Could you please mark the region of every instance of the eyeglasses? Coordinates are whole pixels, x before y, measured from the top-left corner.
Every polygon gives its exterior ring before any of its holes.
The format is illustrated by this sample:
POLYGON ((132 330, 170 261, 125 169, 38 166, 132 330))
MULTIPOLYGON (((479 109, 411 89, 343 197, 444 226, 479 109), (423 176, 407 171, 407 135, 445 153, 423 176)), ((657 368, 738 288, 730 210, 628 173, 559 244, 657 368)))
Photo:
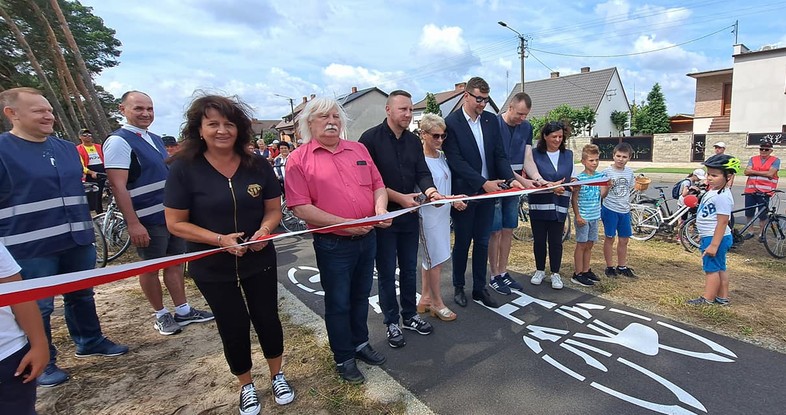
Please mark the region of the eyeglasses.
POLYGON ((490 101, 490 97, 483 97, 477 96, 468 91, 466 91, 467 93, 475 99, 476 103, 487 103, 490 101))
POLYGON ((773 150, 770 148, 759 148, 759 151, 769 152, 773 150))
POLYGON ((445 140, 447 137, 447 133, 439 134, 435 134, 430 132, 426 132, 433 138, 439 140, 445 140))

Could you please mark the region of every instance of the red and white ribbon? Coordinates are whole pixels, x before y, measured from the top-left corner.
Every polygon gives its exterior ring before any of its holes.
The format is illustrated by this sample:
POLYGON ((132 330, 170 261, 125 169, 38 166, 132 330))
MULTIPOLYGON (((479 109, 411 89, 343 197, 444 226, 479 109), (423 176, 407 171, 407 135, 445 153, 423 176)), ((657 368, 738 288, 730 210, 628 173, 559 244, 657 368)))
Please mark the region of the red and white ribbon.
MULTIPOLYGON (((0 284, 0 307, 22 302, 36 300, 112 282, 199 259, 222 251, 230 247, 224 247, 119 265, 70 273, 0 284)), ((334 225, 319 228, 287 233, 267 235, 254 241, 249 241, 235 246, 246 245, 261 241, 272 241, 315 232, 322 233, 362 226, 372 226, 416 210, 422 206, 437 205, 459 201, 467 201, 514 196, 552 190, 557 187, 581 185, 602 185, 608 182, 606 178, 599 178, 558 185, 546 188, 526 189, 510 189, 473 196, 459 197, 452 197, 371 217, 358 219, 334 225)))

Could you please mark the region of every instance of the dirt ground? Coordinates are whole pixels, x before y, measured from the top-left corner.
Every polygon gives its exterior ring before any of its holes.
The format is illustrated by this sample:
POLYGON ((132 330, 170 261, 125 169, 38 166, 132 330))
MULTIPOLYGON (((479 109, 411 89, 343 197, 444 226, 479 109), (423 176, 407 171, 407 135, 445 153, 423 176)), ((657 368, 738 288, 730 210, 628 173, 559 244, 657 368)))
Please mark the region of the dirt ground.
MULTIPOLYGON (((37 412, 43 415, 121 414, 200 415, 238 414, 239 388, 235 377, 230 373, 223 355, 221 342, 214 322, 188 325, 179 335, 163 336, 153 329, 153 314, 136 281, 132 278, 96 287, 96 301, 104 334, 114 341, 128 345, 131 351, 126 355, 117 357, 98 357, 79 359, 74 356, 75 349, 68 335, 62 313, 62 302, 58 300, 52 320, 54 342, 59 350, 58 365, 72 376, 69 381, 55 388, 38 388, 37 412)), ((292 404, 281 407, 276 404, 270 390, 269 372, 256 337, 252 337, 254 366, 252 372, 263 408, 261 413, 353 414, 403 414, 403 406, 400 402, 382 403, 369 400, 365 394, 365 388, 340 383, 335 373, 329 348, 309 329, 289 323, 286 312, 281 312, 286 344, 284 370, 296 393, 296 399, 292 404)), ((206 304, 193 284, 187 279, 187 291, 190 304, 198 308, 206 308, 206 304)), ((165 293, 165 304, 171 301, 165 293)), ((128 254, 126 260, 134 260, 128 254)))

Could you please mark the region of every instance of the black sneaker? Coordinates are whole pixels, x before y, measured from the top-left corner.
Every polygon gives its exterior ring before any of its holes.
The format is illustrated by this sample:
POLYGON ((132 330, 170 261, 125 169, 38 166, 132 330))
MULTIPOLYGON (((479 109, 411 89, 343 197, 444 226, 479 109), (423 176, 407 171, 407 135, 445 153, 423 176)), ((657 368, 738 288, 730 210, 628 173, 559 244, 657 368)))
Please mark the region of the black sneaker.
POLYGON ((761 235, 760 237, 759 235, 758 242, 761 243, 766 243, 766 241, 765 236, 761 235))
POLYGON ((714 304, 720 305, 722 306, 726 306, 730 304, 730 300, 728 298, 716 297, 714 300, 714 304))
POLYGON ((256 415, 260 413, 261 407, 256 390, 252 382, 243 386, 241 390, 239 408, 240 415, 256 415))
POLYGON ((638 278, 638 276, 634 274, 634 272, 632 268, 626 267, 622 267, 618 266, 616 270, 617 273, 626 277, 633 278, 638 278))
POLYGON ((617 269, 616 271, 615 267, 606 267, 605 271, 605 275, 608 277, 612 278, 616 278, 618 274, 617 273, 617 269))
POLYGON ((365 382, 365 378, 362 373, 357 367, 355 359, 350 359, 342 363, 336 365, 339 375, 342 379, 348 383, 353 384, 361 384, 365 382))
POLYGON ((512 278, 506 271, 505 273, 501 274, 502 281, 509 287, 512 289, 523 290, 523 286, 512 278))
POLYGON ((397 323, 392 323, 387 326, 387 337, 389 346, 393 348, 398 348, 407 345, 402 332, 397 323))
POLYGON ((500 276, 492 277, 489 283, 489 286, 499 293, 505 295, 511 295, 511 288, 507 285, 505 283, 501 275, 500 276))
POLYGON ((592 273, 591 267, 587 272, 583 273, 585 276, 594 281, 600 281, 600 279, 593 271, 592 273))
POLYGON ((594 285, 594 281, 589 278, 589 277, 582 273, 583 274, 573 274, 571 281, 576 284, 582 286, 589 287, 594 285))
POLYGON ((363 348, 355 353, 355 357, 360 360, 370 365, 381 365, 386 361, 386 357, 372 348, 370 344, 366 344, 363 348))
POLYGON ((475 302, 483 305, 490 308, 498 308, 499 306, 497 302, 493 299, 491 297, 488 291, 484 288, 478 293, 473 292, 472 297, 475 302))
POLYGON ((433 327, 427 322, 423 320, 416 314, 412 318, 403 320, 403 328, 406 329, 415 331, 422 335, 427 335, 433 333, 433 327))

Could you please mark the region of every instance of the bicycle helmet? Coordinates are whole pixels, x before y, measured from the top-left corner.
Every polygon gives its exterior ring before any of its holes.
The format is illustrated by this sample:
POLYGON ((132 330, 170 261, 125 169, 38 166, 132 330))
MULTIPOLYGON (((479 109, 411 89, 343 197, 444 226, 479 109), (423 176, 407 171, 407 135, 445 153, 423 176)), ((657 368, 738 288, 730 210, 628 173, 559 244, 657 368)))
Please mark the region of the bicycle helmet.
POLYGON ((703 162, 703 165, 709 168, 713 168, 722 170, 727 173, 732 173, 736 174, 743 170, 739 159, 730 155, 722 154, 717 154, 712 156, 703 162))

